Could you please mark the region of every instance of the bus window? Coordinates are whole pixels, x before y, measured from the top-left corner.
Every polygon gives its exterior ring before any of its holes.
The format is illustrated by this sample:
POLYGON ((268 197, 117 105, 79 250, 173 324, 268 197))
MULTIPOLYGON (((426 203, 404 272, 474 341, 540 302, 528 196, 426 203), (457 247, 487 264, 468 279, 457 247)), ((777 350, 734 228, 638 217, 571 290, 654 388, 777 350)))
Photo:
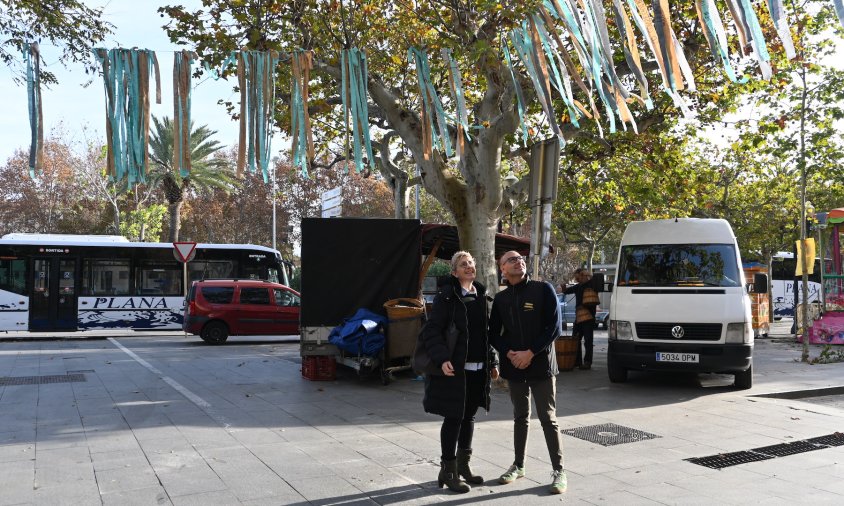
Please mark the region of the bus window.
POLYGON ((142 260, 136 271, 136 289, 137 295, 156 295, 177 296, 183 294, 182 287, 183 268, 180 263, 172 262, 163 262, 146 260, 142 260))
POLYGON ((25 277, 25 259, 10 258, 12 259, 0 259, 0 290, 9 291, 17 294, 26 295, 25 277))
POLYGON ((189 275, 189 281, 196 281, 204 279, 229 279, 237 277, 235 271, 234 261, 230 260, 195 260, 188 263, 189 275))
POLYGON ((129 288, 130 272, 129 259, 85 259, 83 266, 83 272, 82 295, 120 295, 124 296, 131 295, 129 288))

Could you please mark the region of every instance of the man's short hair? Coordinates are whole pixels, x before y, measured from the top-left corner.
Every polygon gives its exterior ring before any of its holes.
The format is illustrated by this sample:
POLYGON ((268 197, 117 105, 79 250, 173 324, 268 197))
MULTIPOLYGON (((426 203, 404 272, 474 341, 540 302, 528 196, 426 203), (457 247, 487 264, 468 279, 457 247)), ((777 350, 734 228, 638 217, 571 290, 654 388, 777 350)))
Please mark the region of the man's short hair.
POLYGON ((581 268, 577 268, 574 272, 575 275, 577 275, 581 273, 585 273, 591 276, 593 274, 592 273, 588 268, 584 267, 579 267, 581 268))

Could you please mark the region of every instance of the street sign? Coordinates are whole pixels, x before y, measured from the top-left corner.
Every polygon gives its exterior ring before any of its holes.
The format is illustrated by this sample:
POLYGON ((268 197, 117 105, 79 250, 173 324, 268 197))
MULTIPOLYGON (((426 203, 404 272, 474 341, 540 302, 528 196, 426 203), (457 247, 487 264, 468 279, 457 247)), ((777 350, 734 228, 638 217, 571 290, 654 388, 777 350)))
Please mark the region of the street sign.
POLYGON ((341 216, 342 212, 342 207, 343 206, 339 205, 331 208, 323 208, 321 216, 324 218, 337 217, 341 216))
POLYGON ((342 187, 337 187, 326 191, 322 194, 321 199, 324 202, 333 198, 342 197, 342 187))
POLYGON ((174 250, 174 255, 177 260, 181 262, 186 263, 193 259, 195 255, 196 242, 173 242, 174 250))
POLYGON ((321 216, 324 218, 341 216, 342 212, 342 187, 337 187, 323 193, 321 197, 321 216))

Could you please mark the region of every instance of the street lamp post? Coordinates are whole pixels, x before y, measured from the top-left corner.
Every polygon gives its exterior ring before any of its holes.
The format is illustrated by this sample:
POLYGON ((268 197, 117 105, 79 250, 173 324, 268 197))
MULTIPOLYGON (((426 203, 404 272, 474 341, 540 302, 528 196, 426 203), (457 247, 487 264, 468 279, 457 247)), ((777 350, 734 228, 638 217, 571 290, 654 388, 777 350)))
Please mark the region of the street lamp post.
POLYGON ((272 191, 271 195, 272 201, 272 248, 277 251, 277 245, 276 204, 277 183, 276 176, 276 169, 278 162, 278 157, 274 157, 272 160, 271 174, 272 180, 272 191))

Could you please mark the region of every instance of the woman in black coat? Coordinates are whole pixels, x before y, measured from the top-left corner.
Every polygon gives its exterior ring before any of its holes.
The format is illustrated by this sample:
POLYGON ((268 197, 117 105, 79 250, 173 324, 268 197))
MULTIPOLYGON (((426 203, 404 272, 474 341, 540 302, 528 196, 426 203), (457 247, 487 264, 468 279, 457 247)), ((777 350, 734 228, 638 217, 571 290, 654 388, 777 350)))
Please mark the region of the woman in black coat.
POLYGON ((452 276, 449 281, 441 286, 434 300, 432 311, 422 331, 422 340, 433 364, 440 368, 436 373, 426 375, 423 405, 426 412, 444 416, 440 435, 442 458, 438 484, 457 492, 468 492, 470 488, 460 477, 473 484, 483 483, 483 478, 472 473, 469 463, 471 455, 475 416, 480 406, 489 411, 490 401, 490 380, 498 377, 497 361, 487 338, 488 301, 484 286, 475 281, 476 273, 474 258, 468 252, 460 251, 452 255, 452 276), (449 350, 446 335, 452 322, 457 331, 457 339, 453 350, 449 350))

